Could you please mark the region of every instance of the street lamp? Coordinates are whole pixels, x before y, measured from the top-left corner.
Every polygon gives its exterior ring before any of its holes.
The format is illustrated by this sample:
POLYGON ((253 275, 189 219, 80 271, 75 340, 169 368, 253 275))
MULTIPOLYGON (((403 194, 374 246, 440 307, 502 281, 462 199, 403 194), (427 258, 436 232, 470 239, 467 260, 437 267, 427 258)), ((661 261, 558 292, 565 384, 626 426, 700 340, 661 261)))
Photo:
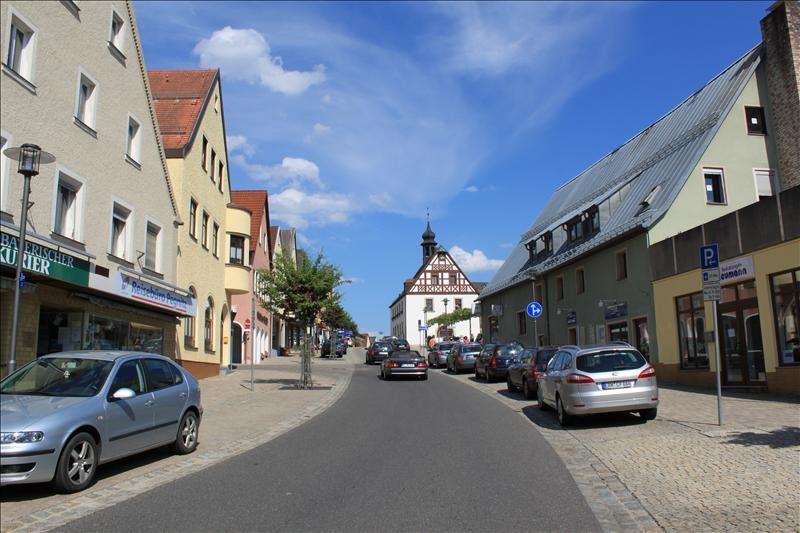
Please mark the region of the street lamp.
POLYGON ((449 302, 450 301, 446 298, 445 297, 442 301, 444 305, 445 314, 444 318, 445 328, 445 333, 446 335, 448 331, 447 318, 447 306, 449 302))
POLYGON ((18 172, 24 176, 23 194, 21 210, 19 237, 17 248, 17 256, 12 323, 10 354, 8 365, 8 375, 16 370, 16 348, 21 286, 23 281, 22 271, 26 237, 30 182, 31 177, 38 175, 40 164, 48 164, 55 161, 55 157, 51 154, 42 151, 39 146, 26 143, 19 147, 5 149, 3 153, 11 159, 18 161, 18 172))

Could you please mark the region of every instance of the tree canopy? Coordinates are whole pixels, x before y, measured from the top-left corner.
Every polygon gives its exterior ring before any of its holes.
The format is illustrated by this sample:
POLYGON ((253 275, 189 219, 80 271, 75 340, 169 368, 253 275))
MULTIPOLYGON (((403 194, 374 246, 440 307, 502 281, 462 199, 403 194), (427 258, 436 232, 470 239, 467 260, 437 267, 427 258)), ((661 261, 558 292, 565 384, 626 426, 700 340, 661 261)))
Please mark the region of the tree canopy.
POLYGON ((350 315, 341 305, 338 301, 330 305, 325 307, 321 310, 320 319, 323 324, 332 329, 342 328, 351 330, 357 337, 358 333, 358 327, 350 315))
POLYGON ((471 309, 463 307, 455 310, 453 312, 441 314, 429 319, 427 324, 444 324, 451 325, 470 319, 473 315, 471 309))

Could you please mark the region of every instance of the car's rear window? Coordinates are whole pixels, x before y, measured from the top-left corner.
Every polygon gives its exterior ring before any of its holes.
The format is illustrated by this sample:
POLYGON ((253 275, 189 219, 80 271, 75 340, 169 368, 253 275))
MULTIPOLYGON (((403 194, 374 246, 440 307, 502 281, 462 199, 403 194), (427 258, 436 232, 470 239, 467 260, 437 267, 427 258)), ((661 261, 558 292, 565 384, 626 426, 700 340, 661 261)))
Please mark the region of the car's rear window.
POLYGON ((537 353, 536 360, 537 364, 546 364, 555 354, 557 350, 542 350, 537 353))
POLYGON ((435 349, 443 351, 452 349, 453 343, 439 343, 436 347, 435 349))
POLYGON ((515 344, 510 345, 505 345, 498 348, 497 354, 501 356, 512 356, 517 355, 521 353, 523 349, 521 345, 515 344))
POLYGON ((375 343, 372 347, 376 350, 388 350, 391 346, 387 343, 375 343))
POLYGON ((576 358, 576 367, 578 370, 590 373, 595 373, 637 369, 647 364, 644 358, 638 351, 632 350, 618 351, 604 351, 581 355, 576 358))

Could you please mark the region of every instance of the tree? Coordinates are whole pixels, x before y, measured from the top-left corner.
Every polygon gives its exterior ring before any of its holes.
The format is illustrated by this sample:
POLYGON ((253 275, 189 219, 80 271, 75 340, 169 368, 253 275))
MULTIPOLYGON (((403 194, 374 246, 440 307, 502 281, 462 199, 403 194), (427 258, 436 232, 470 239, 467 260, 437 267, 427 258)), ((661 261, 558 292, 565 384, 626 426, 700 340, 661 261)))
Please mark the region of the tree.
POLYGON ((467 320, 474 316, 471 309, 464 307, 457 309, 450 313, 445 313, 436 316, 428 320, 428 324, 441 324, 452 325, 467 320))
MULTIPOLYGON (((340 268, 326 262, 320 253, 313 262, 304 254, 299 254, 296 265, 291 256, 278 253, 272 270, 263 269, 259 271, 260 283, 257 289, 264 301, 264 307, 282 319, 300 321, 308 330, 323 309, 337 305, 341 295, 334 290, 345 282, 340 268)), ((310 362, 311 354, 308 344, 308 334, 306 334, 302 355, 301 387, 306 388, 311 386, 311 367, 310 362)))
POLYGON ((338 301, 337 302, 322 309, 320 316, 322 323, 332 329, 341 328, 352 330, 354 335, 358 336, 358 327, 350 315, 341 305, 338 301))

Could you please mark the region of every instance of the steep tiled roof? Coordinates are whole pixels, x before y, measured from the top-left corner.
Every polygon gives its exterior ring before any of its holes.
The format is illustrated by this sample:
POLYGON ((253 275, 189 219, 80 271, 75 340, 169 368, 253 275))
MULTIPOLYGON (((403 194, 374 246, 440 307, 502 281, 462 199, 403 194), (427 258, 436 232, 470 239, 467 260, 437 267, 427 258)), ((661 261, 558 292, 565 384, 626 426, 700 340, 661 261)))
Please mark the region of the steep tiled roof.
POLYGON ((633 231, 645 230, 653 225, 666 213, 742 90, 760 62, 761 50, 759 46, 750 51, 663 117, 556 190, 530 228, 521 237, 519 242, 480 296, 484 297, 548 271, 602 247, 609 242, 633 231), (601 204, 613 195, 625 192, 608 220, 602 222, 600 231, 587 240, 572 244, 566 243, 547 257, 530 259, 525 244, 550 231, 556 231, 561 225, 579 215, 592 206, 601 204), (644 205, 643 201, 654 191, 658 192, 644 205))
POLYGON ((193 134, 218 74, 218 70, 214 69, 206 70, 149 70, 148 75, 151 89, 155 102, 155 107, 164 144, 166 150, 183 150, 193 138, 193 134))
POLYGON ((265 190, 236 190, 231 192, 232 201, 238 205, 246 208, 251 211, 251 215, 250 251, 255 251, 258 242, 260 238, 259 233, 262 221, 262 216, 267 208, 268 192, 265 190))

